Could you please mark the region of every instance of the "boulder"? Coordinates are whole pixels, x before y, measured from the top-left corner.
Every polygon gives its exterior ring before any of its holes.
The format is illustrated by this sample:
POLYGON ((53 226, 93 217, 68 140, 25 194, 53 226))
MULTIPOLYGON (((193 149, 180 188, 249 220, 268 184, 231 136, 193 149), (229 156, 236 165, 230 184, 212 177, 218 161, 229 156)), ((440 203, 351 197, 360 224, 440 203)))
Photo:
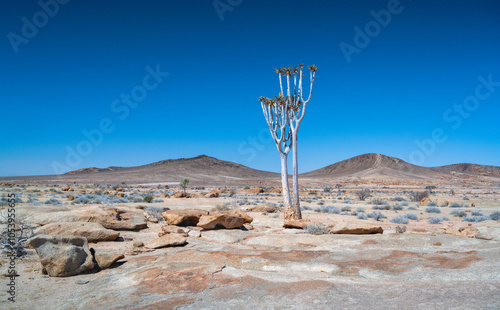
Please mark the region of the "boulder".
POLYGON ((274 189, 270 189, 269 192, 269 193, 273 193, 280 194, 282 193, 282 189, 278 188, 272 188, 274 189))
POLYGON ((62 191, 70 191, 71 188, 68 186, 66 187, 61 188, 62 191))
POLYGON ((176 192, 170 196, 173 198, 184 198, 188 196, 188 194, 184 192, 180 191, 182 192, 176 192))
POLYGON ((383 234, 383 228, 378 225, 372 225, 367 223, 359 222, 347 222, 343 221, 338 223, 331 228, 330 232, 336 234, 383 234))
POLYGON ((203 197, 208 198, 215 198, 219 197, 219 191, 215 190, 212 190, 212 191, 208 193, 203 197))
POLYGON ((124 254, 108 253, 95 252, 94 255, 95 260, 97 264, 100 269, 105 269, 109 267, 115 262, 125 257, 124 254))
POLYGON ((40 259, 41 263, 49 276, 54 277, 64 277, 76 275, 94 268, 93 257, 88 246, 87 239, 83 237, 53 237, 46 235, 38 235, 28 240, 30 245, 34 247, 40 259))
POLYGON ((162 215, 166 222, 170 225, 196 226, 200 219, 201 215, 208 215, 208 211, 196 209, 187 209, 183 210, 169 210, 162 213, 162 215))
POLYGON ((255 194, 264 193, 264 189, 262 188, 252 188, 250 189, 242 190, 243 193, 251 194, 255 194))
POLYGON ((104 228, 101 224, 97 223, 89 222, 64 222, 60 223, 51 223, 40 227, 33 231, 37 234, 43 234, 53 236, 57 236, 61 237, 68 236, 74 236, 85 237, 88 242, 113 241, 117 239, 120 235, 120 233, 116 231, 104 228))
POLYGON ((169 198, 170 197, 168 193, 162 193, 160 196, 160 198, 169 198))
POLYGON ((126 194, 122 192, 118 192, 117 195, 117 197, 119 197, 123 198, 125 195, 126 194))
POLYGON ((475 238, 479 239, 492 240, 500 241, 500 223, 497 221, 486 221, 482 222, 476 223, 475 227, 477 231, 475 238))
POLYGON ((200 196, 198 194, 194 193, 187 195, 186 198, 199 198, 200 196))
POLYGON ((180 234, 175 233, 171 233, 162 236, 145 245, 145 247, 152 249, 163 248, 163 247, 172 246, 180 246, 185 244, 187 239, 186 238, 186 237, 180 234))
POLYGON ((218 214, 210 215, 205 215, 201 216, 197 226, 206 229, 212 229, 222 227, 228 229, 233 229, 242 227, 245 223, 245 218, 237 214, 222 213, 218 214))
POLYGON ((303 219, 299 220, 285 220, 283 226, 285 228, 294 228, 303 229, 306 227, 309 222, 309 220, 303 219))

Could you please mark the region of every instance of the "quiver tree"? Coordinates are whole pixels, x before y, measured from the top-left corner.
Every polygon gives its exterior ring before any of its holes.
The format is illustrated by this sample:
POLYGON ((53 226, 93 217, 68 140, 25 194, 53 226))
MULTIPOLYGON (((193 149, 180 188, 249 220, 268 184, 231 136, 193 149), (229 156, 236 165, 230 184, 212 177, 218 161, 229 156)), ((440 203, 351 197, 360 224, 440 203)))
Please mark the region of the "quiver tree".
POLYGON ((301 219, 298 179, 298 164, 297 137, 300 125, 304 117, 307 105, 311 99, 315 74, 317 67, 313 65, 308 66, 310 73, 310 86, 308 98, 304 100, 303 87, 303 65, 301 64, 297 67, 283 68, 274 69, 279 76, 280 90, 280 95, 272 99, 265 97, 259 97, 264 113, 264 114, 274 140, 278 148, 281 160, 281 170, 285 216, 285 220, 294 219, 301 219), (287 157, 291 148, 293 152, 293 199, 290 198, 288 182, 287 157), (286 76, 286 96, 284 90, 282 76, 286 76))
POLYGON ((284 98, 281 94, 273 99, 266 97, 260 97, 259 100, 261 103, 264 115, 274 141, 278 150, 281 162, 281 169, 282 191, 285 220, 295 218, 296 216, 292 209, 290 195, 288 180, 288 175, 287 162, 288 154, 291 148, 291 132, 288 123, 288 106, 285 102, 284 98))

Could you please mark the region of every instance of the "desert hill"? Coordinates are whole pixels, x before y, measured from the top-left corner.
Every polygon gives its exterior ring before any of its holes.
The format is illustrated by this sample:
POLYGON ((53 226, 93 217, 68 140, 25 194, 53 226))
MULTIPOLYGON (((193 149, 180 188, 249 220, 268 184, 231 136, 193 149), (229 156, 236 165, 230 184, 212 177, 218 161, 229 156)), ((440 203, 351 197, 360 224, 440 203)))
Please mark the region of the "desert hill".
POLYGON ((347 159, 325 167, 300 175, 307 178, 322 178, 327 177, 331 178, 352 177, 368 177, 406 179, 418 179, 436 177, 440 176, 442 172, 431 168, 423 167, 411 164, 397 158, 373 153, 369 153, 347 159))
POLYGON ((96 168, 88 168, 71 171, 62 176, 65 178, 85 178, 108 182, 117 181, 163 182, 179 182, 180 179, 187 177, 193 182, 220 182, 224 185, 226 182, 253 179, 265 180, 278 178, 280 174, 253 169, 233 162, 225 161, 205 155, 201 155, 196 157, 190 158, 170 159, 135 167, 110 167, 102 169, 96 168))

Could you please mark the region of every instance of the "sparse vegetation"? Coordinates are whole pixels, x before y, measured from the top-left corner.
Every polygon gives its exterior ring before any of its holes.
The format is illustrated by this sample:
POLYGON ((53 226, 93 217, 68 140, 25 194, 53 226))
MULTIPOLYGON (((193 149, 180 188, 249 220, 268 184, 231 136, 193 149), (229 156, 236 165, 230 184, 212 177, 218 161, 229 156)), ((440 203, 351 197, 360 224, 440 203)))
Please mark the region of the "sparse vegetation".
POLYGON ((378 211, 374 211, 366 215, 368 216, 366 217, 374 219, 377 221, 382 221, 380 220, 384 219, 388 217, 378 211))
POLYGON ((391 223, 402 224, 407 224, 409 223, 408 218, 404 217, 406 216, 399 215, 391 219, 390 220, 391 223))
POLYGON ((304 231, 307 233, 317 235, 324 234, 328 234, 329 232, 326 226, 320 223, 308 223, 304 229, 304 231))
POLYGON ((416 202, 418 202, 425 198, 428 198, 429 196, 429 192, 427 191, 417 192, 411 191, 409 194, 410 200, 416 202))
POLYGON ((413 213, 406 213, 402 216, 410 220, 413 220, 418 221, 418 217, 417 214, 413 213))
POLYGON ((154 198, 153 196, 148 194, 149 195, 144 196, 143 201, 149 203, 151 203, 152 202, 154 198))
POLYGON ((322 206, 318 208, 315 209, 316 212, 327 213, 336 214, 340 214, 341 211, 336 207, 332 205, 328 205, 326 206, 322 206))
POLYGON ((443 220, 444 221, 450 220, 448 218, 444 217, 430 217, 427 219, 430 224, 442 224, 443 220))
POLYGON ((500 221, 500 211, 497 211, 493 212, 490 216, 491 220, 500 221))
POLYGON ((435 207, 427 207, 425 210, 426 213, 441 213, 441 210, 439 208, 435 207))

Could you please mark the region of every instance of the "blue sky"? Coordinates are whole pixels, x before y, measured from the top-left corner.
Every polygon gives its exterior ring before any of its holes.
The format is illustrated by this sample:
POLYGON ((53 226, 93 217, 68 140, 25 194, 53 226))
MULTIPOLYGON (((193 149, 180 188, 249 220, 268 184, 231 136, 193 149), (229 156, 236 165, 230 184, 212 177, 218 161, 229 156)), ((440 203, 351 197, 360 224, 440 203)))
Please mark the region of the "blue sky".
POLYGON ((3 1, 0 20, 2 70, 0 74, 3 135, 0 144, 0 176, 51 174, 92 166, 100 167, 141 165, 165 159, 195 156, 205 154, 264 170, 279 171, 279 158, 274 144, 270 139, 257 97, 278 95, 278 80, 273 68, 304 63, 318 66, 313 96, 299 133, 299 168, 303 173, 364 153, 380 153, 425 166, 434 166, 465 162, 500 166, 500 60, 500 1, 427 1, 423 0, 379 1, 277 1, 243 0, 195 1, 72 1, 64 0, 3 1), (123 94, 132 98, 128 105, 123 99, 123 94))

